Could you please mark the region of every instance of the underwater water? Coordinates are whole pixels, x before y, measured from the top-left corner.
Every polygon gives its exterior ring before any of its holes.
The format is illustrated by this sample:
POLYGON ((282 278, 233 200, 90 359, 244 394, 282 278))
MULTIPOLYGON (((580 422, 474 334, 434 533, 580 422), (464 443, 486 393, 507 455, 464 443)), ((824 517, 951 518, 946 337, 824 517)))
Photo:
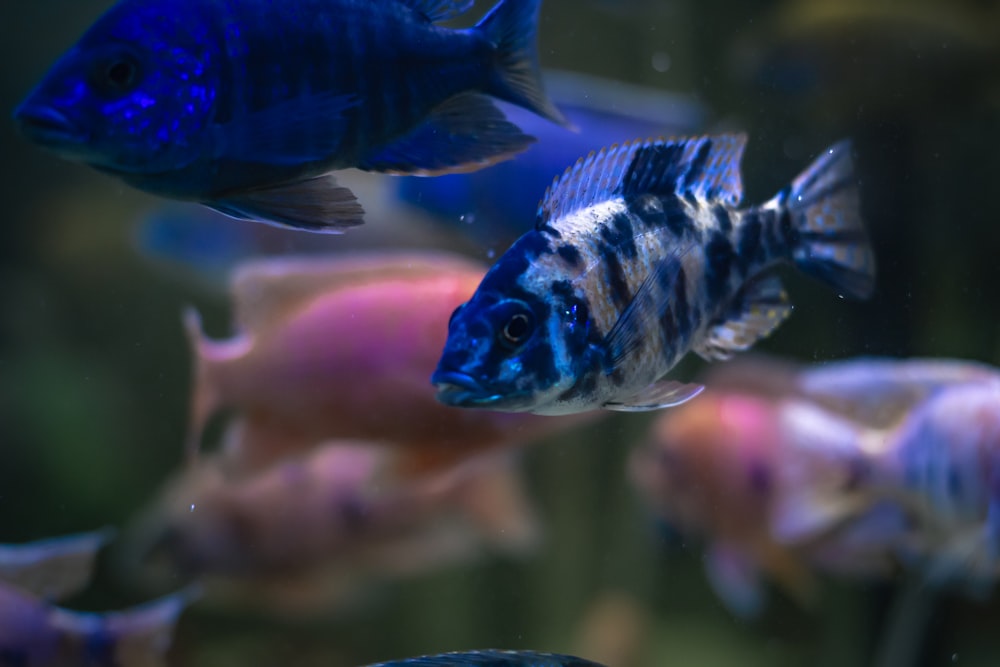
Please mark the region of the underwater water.
MULTIPOLYGON (((795 312, 754 350, 806 365, 864 356, 954 358, 1000 366, 1000 241, 994 200, 1000 165, 1000 8, 985 2, 857 0, 543 0, 537 46, 552 98, 582 130, 551 141, 602 137, 594 146, 647 136, 742 131, 749 136, 742 172, 746 203, 765 202, 836 140, 852 139, 864 220, 879 268, 875 292, 869 301, 848 300, 789 267, 779 270, 795 312)), ((459 180, 345 175, 369 212, 366 224, 341 236, 321 236, 221 218, 201 207, 168 202, 34 146, 16 132, 12 110, 109 2, 37 0, 0 7, 0 107, 8 112, 0 127, 0 192, 5 206, 0 265, 0 543, 15 543, 115 526, 116 538, 100 555, 92 585, 60 605, 97 611, 125 608, 175 591, 193 580, 199 564, 178 558, 146 574, 139 548, 168 485, 184 468, 195 367, 181 312, 194 305, 210 339, 235 335, 226 277, 248 257, 298 255, 346 257, 382 249, 447 250, 487 267, 533 222, 533 201, 572 160, 554 149, 536 157, 531 188, 509 162, 459 180)), ((816 592, 805 602, 771 584, 756 615, 739 615, 719 599, 704 572, 712 534, 662 524, 628 474, 630 454, 647 436, 659 412, 613 413, 582 425, 540 426, 533 421, 497 427, 539 434, 523 446, 498 447, 514 458, 486 466, 511 466, 520 486, 486 497, 487 512, 465 493, 436 500, 429 513, 468 502, 488 528, 468 545, 463 527, 455 550, 436 551, 451 529, 358 552, 331 573, 290 562, 278 577, 255 573, 240 552, 219 567, 239 591, 211 583, 180 617, 165 664, 183 667, 242 665, 351 666, 415 655, 482 648, 529 649, 573 654, 614 667, 668 665, 995 665, 1000 658, 1000 601, 991 585, 1000 561, 971 586, 933 586, 920 576, 930 566, 894 557, 890 572, 855 577, 816 567, 816 592)), ((270 536, 279 521, 254 523, 274 506, 265 502, 240 519, 251 539, 280 554, 299 532, 324 529, 324 516, 270 536)), ((335 385, 377 421, 403 420, 403 409, 365 390, 365 377, 343 376, 335 385)), ((218 453, 232 409, 209 418, 201 449, 218 453)), ((700 377, 711 364, 692 356, 677 370, 684 379, 700 377)), ((227 528, 207 523, 192 540, 216 541, 227 528)), ((950 534, 942 528, 925 548, 948 552, 950 534)), ((528 132, 566 132, 535 118, 528 132)), ((371 350, 374 359, 395 359, 395 350, 371 350)), ((464 27, 491 5, 477 2, 464 27)), ((295 405, 294 386, 280 396, 295 405)))

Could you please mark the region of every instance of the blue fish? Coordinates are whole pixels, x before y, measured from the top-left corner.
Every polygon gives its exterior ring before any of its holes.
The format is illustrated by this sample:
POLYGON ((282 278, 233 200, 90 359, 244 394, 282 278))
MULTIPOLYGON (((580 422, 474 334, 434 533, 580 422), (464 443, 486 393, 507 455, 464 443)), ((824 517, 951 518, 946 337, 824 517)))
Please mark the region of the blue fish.
POLYGON ((507 120, 489 97, 520 105, 556 123, 567 123, 542 90, 534 43, 540 0, 502 0, 474 27, 462 30, 440 27, 437 22, 458 17, 472 6, 472 0, 236 0, 123 0, 109 10, 69 49, 14 114, 24 134, 41 145, 118 177, 133 186, 169 198, 198 201, 234 217, 319 232, 336 232, 363 222, 363 209, 350 189, 338 185, 329 172, 350 167, 385 173, 430 175, 473 170, 508 158, 527 148, 534 139, 507 120))
POLYGON ((637 136, 674 136, 702 131, 708 112, 694 97, 574 73, 545 71, 545 85, 552 98, 579 132, 552 124, 520 108, 505 104, 504 110, 510 120, 539 140, 513 159, 474 172, 448 175, 435 178, 404 177, 394 181, 399 199, 428 211, 475 240, 479 245, 501 249, 508 247, 530 227, 540 199, 556 174, 580 156, 609 145, 625 142, 637 136))
POLYGON ((488 649, 462 652, 453 652, 423 656, 369 665, 368 667, 603 667, 597 663, 572 656, 531 651, 516 651, 488 649))
POLYGON ((601 407, 625 411, 648 410, 679 404, 695 396, 704 387, 663 378, 689 350, 708 360, 725 359, 771 333, 791 312, 791 303, 771 267, 787 261, 850 297, 867 298, 874 289, 874 259, 859 217, 859 200, 848 142, 829 147, 807 170, 765 204, 741 209, 740 164, 746 141, 744 134, 628 143, 589 155, 556 179, 539 206, 535 227, 519 239, 488 272, 473 296, 453 313, 443 354, 431 379, 438 389, 438 399, 448 405, 563 415, 601 407))

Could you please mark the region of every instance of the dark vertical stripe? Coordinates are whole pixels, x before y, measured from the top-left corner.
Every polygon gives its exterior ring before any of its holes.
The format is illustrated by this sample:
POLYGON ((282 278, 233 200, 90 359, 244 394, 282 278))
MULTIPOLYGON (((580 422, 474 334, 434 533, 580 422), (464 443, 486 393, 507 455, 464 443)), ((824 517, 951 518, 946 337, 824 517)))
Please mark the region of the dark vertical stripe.
POLYGON ((735 255, 729 238, 721 232, 715 232, 710 238, 705 248, 705 292, 708 302, 718 304, 724 299, 728 291, 728 284, 735 255))
POLYGON ((676 321, 676 328, 678 337, 682 341, 686 341, 689 337, 691 330, 691 316, 690 309, 687 297, 687 282, 686 273, 683 266, 678 271, 675 279, 674 290, 674 296, 672 307, 676 321))
POLYGON ((756 260, 760 246, 761 228, 761 223, 759 217, 754 215, 746 215, 739 230, 739 235, 737 245, 737 259, 740 269, 743 273, 747 272, 749 268, 756 260))
POLYGON ((604 264, 607 279, 613 301, 619 311, 623 311, 632 298, 622 263, 613 249, 602 243, 598 245, 597 252, 604 264))
POLYGON ((717 205, 711 208, 716 224, 718 229, 725 234, 729 234, 732 229, 732 222, 730 210, 723 206, 717 205))
POLYGON ((625 210, 615 214, 600 227, 599 234, 606 247, 612 252, 621 256, 626 260, 634 260, 637 254, 637 250, 634 240, 634 231, 630 216, 625 210))
POLYGON ((683 190, 689 190, 700 184, 705 177, 704 170, 712 148, 713 143, 711 139, 705 138, 698 147, 695 154, 688 163, 686 171, 683 178, 683 190))

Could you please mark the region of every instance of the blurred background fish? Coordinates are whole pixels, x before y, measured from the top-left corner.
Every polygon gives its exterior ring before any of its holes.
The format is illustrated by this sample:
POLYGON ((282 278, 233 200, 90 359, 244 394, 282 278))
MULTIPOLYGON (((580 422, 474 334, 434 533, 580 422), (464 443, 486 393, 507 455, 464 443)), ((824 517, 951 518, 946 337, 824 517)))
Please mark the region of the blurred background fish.
POLYGON ((84 588, 91 579, 98 552, 114 537, 115 532, 110 526, 100 530, 40 540, 22 544, 0 544, 0 581, 15 584, 20 588, 45 600, 58 600, 70 597, 84 588))
POLYGON ((507 158, 525 149, 534 140, 507 121, 486 94, 519 105, 556 123, 569 124, 543 93, 534 44, 540 0, 500 0, 475 28, 457 30, 435 25, 469 10, 472 1, 400 0, 360 3, 349 0, 297 0, 291 3, 245 2, 236 7, 146 0, 123 0, 106 12, 56 64, 14 113, 26 137, 69 158, 79 160, 143 190, 169 197, 202 202, 229 215, 307 230, 334 232, 363 223, 363 209, 351 191, 338 185, 328 172, 353 166, 377 172, 433 174, 472 170, 507 158))
POLYGON ((495 457, 468 462, 435 475, 414 477, 398 465, 405 450, 369 442, 325 441, 310 453, 282 461, 263 471, 236 481, 229 478, 220 460, 206 460, 177 475, 150 511, 136 523, 126 565, 149 583, 181 576, 193 578, 205 586, 206 601, 257 613, 298 615, 344 609, 366 599, 381 583, 395 578, 419 575, 475 559, 490 551, 522 556, 536 550, 541 532, 531 504, 525 496, 513 460, 495 457))
POLYGON ((73 611, 52 605, 18 589, 0 584, 0 661, 5 665, 29 667, 70 667, 78 665, 91 665, 97 667, 151 667, 167 665, 166 658, 178 617, 193 597, 194 592, 183 592, 122 611, 99 613, 88 613, 73 611))
POLYGON ((91 582, 96 554, 114 536, 110 528, 97 531, 46 539, 24 544, 5 544, 0 546, 0 664, 21 667, 71 667, 79 665, 98 667, 153 667, 166 664, 165 655, 170 647, 176 621, 182 610, 199 595, 197 588, 189 588, 163 598, 121 611, 94 613, 79 612, 56 606, 52 602, 72 597, 91 582))
POLYGON ((594 415, 554 420, 530 415, 502 415, 485 411, 464 411, 437 403, 429 379, 445 339, 449 314, 472 293, 485 271, 477 262, 444 253, 374 253, 346 258, 284 258, 247 263, 235 273, 232 284, 235 337, 220 342, 204 338, 193 310, 187 312, 186 321, 195 363, 191 405, 189 451, 196 451, 207 420, 220 409, 233 408, 239 415, 226 434, 224 450, 232 472, 260 469, 290 453, 301 452, 329 439, 356 438, 390 443, 403 447, 412 470, 440 469, 490 448, 532 441, 598 417, 594 415))

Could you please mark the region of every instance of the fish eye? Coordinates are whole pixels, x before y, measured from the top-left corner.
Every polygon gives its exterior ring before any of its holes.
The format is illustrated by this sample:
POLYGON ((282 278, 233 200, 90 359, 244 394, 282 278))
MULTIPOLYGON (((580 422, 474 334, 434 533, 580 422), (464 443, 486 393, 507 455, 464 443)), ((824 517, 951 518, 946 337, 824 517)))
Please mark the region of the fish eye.
POLYGON ((526 340, 531 332, 531 321, 528 314, 521 312, 513 314, 507 321, 501 330, 502 340, 509 347, 520 345, 526 340))
POLYGON ((113 61, 107 65, 105 72, 106 81, 114 88, 122 90, 126 90, 132 86, 136 81, 138 70, 136 63, 130 58, 120 58, 113 61))

